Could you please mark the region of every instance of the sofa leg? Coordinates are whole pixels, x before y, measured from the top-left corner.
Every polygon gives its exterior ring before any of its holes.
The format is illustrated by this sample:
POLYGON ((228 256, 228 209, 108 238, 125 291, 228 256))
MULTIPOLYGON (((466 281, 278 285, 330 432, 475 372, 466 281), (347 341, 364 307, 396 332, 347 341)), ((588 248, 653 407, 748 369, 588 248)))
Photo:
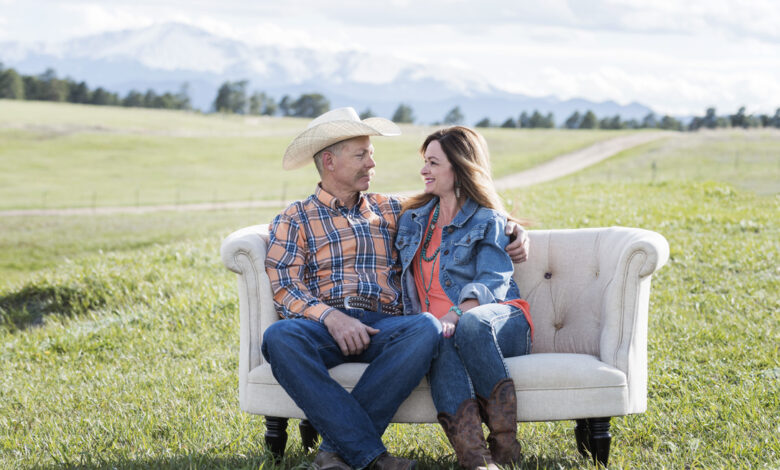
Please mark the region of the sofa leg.
POLYGON ((302 443, 303 447, 307 450, 312 450, 315 446, 315 442, 318 436, 317 431, 309 421, 304 419, 300 421, 299 425, 299 429, 302 443))
POLYGON ((611 417, 604 417, 602 418, 596 418, 580 419, 576 420, 575 434, 578 452, 585 457, 591 456, 595 462, 602 464, 606 469, 610 451, 611 437, 610 431, 611 421, 611 417))
POLYGON ((265 441, 268 448, 277 460, 283 457, 288 436, 286 427, 287 429, 288 418, 267 416, 265 418, 266 428, 265 441))
POLYGON ((610 428, 611 424, 611 417, 604 417, 602 418, 590 418, 588 424, 590 435, 590 447, 594 460, 600 463, 606 468, 609 456, 611 440, 610 428))
POLYGON ((578 419, 576 422, 576 426, 574 430, 578 452, 584 457, 588 457, 591 453, 590 444, 590 433, 587 419, 578 419))

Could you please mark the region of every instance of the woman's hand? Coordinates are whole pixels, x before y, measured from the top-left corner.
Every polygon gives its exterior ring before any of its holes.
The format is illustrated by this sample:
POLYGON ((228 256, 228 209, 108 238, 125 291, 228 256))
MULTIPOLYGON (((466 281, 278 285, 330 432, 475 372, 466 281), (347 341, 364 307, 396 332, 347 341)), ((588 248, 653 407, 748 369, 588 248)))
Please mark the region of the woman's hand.
MULTIPOLYGON (((450 337, 454 335, 457 324, 460 318, 455 311, 451 310, 440 319, 442 330, 443 337, 450 337)), ((459 305, 460 310, 464 313, 473 308, 479 306, 479 302, 475 299, 468 299, 459 305)))
POLYGON ((442 327, 442 333, 443 337, 448 338, 453 336, 458 322, 459 318, 455 312, 451 311, 439 319, 442 327))

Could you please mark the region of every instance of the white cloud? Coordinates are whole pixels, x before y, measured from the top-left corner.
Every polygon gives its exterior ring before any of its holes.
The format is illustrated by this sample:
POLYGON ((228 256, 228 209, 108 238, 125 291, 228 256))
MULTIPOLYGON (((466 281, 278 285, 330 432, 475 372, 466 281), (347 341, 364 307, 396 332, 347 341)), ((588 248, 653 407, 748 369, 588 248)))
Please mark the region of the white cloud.
POLYGON ((557 68, 547 67, 516 91, 539 96, 552 93, 563 99, 583 97, 596 101, 613 100, 623 105, 635 101, 650 105, 660 114, 685 115, 700 114, 708 107, 713 106, 725 112, 734 112, 741 106, 746 106, 748 112, 773 114, 780 103, 780 84, 769 76, 747 75, 739 73, 712 75, 708 73, 687 72, 671 76, 660 74, 634 73, 613 67, 606 67, 595 71, 582 73, 571 73, 557 68))
MULTIPOLYGON (((381 3, 352 0, 325 3, 320 0, 260 1, 222 0, 218 3, 204 0, 138 0, 131 2, 117 0, 56 2, 43 0, 0 0, 0 40, 61 40, 68 37, 175 21, 203 28, 211 33, 255 44, 269 44, 332 51, 358 49, 437 66, 445 65, 479 72, 496 85, 535 96, 551 95, 626 102, 639 101, 663 112, 698 113, 709 104, 728 110, 742 104, 771 111, 780 104, 780 4, 775 0, 687 0, 595 0, 586 2, 563 0, 540 2, 510 0, 433 0, 422 2, 395 0, 381 3)), ((376 76, 373 70, 356 70, 357 74, 376 76)), ((394 64, 386 73, 396 73, 394 64)))

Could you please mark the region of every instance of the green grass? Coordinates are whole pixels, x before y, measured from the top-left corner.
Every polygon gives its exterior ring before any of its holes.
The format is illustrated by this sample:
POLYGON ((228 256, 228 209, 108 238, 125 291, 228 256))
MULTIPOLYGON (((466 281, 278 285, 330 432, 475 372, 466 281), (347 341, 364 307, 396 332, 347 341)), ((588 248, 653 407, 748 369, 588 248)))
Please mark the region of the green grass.
MULTIPOLYGON (((0 223, 0 468, 124 468, 291 468, 308 463, 314 456, 303 452, 293 425, 286 459, 277 467, 269 460, 262 442, 264 420, 241 413, 237 400, 238 304, 235 276, 223 267, 217 251, 223 236, 244 225, 267 222, 274 210, 152 214, 135 216, 5 217, 0 223)), ((780 310, 780 225, 777 220, 780 203, 770 172, 777 168, 776 137, 760 137, 756 143, 752 133, 685 134, 693 140, 652 144, 624 154, 564 180, 504 193, 519 215, 534 219, 537 228, 568 228, 613 225, 637 226, 661 232, 670 242, 670 261, 653 279, 649 325, 649 408, 645 414, 613 419, 611 468, 778 468, 780 464, 778 317, 780 310), (734 169, 733 149, 745 149, 739 163, 734 169), (656 175, 648 174, 650 157, 656 161, 656 175)), ((593 468, 576 453, 571 422, 522 423, 518 433, 524 448, 523 468, 593 468)), ((392 452, 420 458, 422 469, 455 467, 450 448, 436 425, 391 425, 384 437, 392 452)))
POLYGON ((726 182, 741 189, 764 195, 772 195, 780 192, 780 131, 769 129, 745 130, 737 129, 728 131, 672 134, 675 138, 658 140, 624 152, 601 165, 578 173, 573 179, 576 183, 621 181, 625 182, 704 181, 713 180, 726 182))
POLYGON ((100 215, 21 217, 0 217, 0 285, 15 284, 37 272, 77 262, 81 258, 104 253, 131 253, 184 240, 197 240, 207 237, 221 238, 246 225, 270 222, 278 209, 255 209, 248 210, 193 212, 165 212, 135 215, 100 215))
MULTIPOLYGON (((308 122, 302 119, 209 115, 181 112, 4 100, 0 100, 0 209, 125 206, 244 200, 284 200, 302 198, 309 194, 318 180, 314 166, 289 172, 281 169, 281 157, 290 141, 308 122)), ((491 129, 484 131, 491 144, 496 176, 528 168, 553 157, 622 134, 622 132, 545 130, 529 131, 491 129)), ((419 188, 420 161, 416 150, 433 127, 402 126, 403 136, 396 138, 374 138, 378 171, 372 189, 382 192, 419 188)))
MULTIPOLYGON (((7 324, 0 338, 0 467, 81 468, 187 468, 194 467, 269 468, 262 444, 263 421, 240 413, 237 403, 237 298, 233 275, 223 268, 216 252, 222 232, 210 237, 94 256, 38 274, 23 285, 0 290, 0 306, 30 320, 7 324)), ((614 419, 612 460, 614 468, 661 468, 774 467, 780 463, 777 416, 778 404, 778 249, 777 200, 739 192, 718 182, 687 185, 666 183, 590 184, 572 187, 564 182, 510 195, 523 201, 542 227, 581 227, 617 224, 640 226, 660 231, 670 240, 671 262, 655 276, 651 304, 649 357, 650 365, 649 408, 646 414, 614 419)), ((522 424, 519 435, 525 447, 525 468, 588 468, 574 448, 570 422, 522 424)), ((384 438, 393 452, 421 457, 425 468, 438 468, 453 462, 437 426, 392 425, 384 438)), ((286 468, 308 461, 293 433, 286 468)))

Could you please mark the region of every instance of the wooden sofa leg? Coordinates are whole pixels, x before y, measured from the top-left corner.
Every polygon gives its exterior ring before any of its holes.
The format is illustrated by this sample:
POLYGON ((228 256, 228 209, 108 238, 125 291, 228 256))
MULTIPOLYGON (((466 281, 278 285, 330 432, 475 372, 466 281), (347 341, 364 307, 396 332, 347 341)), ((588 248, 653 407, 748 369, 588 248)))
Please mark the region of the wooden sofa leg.
POLYGON ((590 454, 594 461, 600 463, 606 468, 608 463, 611 440, 610 428, 611 424, 611 417, 604 417, 602 418, 593 418, 576 420, 575 435, 577 443, 577 448, 580 453, 586 457, 590 454))
POLYGON ((578 419, 576 422, 576 426, 574 430, 578 452, 584 457, 588 457, 591 453, 590 444, 590 432, 588 426, 588 421, 585 419, 578 419))
POLYGON ((268 448, 277 460, 283 457, 288 437, 287 432, 287 428, 288 418, 267 416, 265 418, 266 428, 265 441, 268 448))
POLYGON ((299 429, 303 446, 307 450, 312 450, 315 446, 315 442, 318 436, 317 431, 309 421, 304 419, 300 421, 299 425, 299 429))

